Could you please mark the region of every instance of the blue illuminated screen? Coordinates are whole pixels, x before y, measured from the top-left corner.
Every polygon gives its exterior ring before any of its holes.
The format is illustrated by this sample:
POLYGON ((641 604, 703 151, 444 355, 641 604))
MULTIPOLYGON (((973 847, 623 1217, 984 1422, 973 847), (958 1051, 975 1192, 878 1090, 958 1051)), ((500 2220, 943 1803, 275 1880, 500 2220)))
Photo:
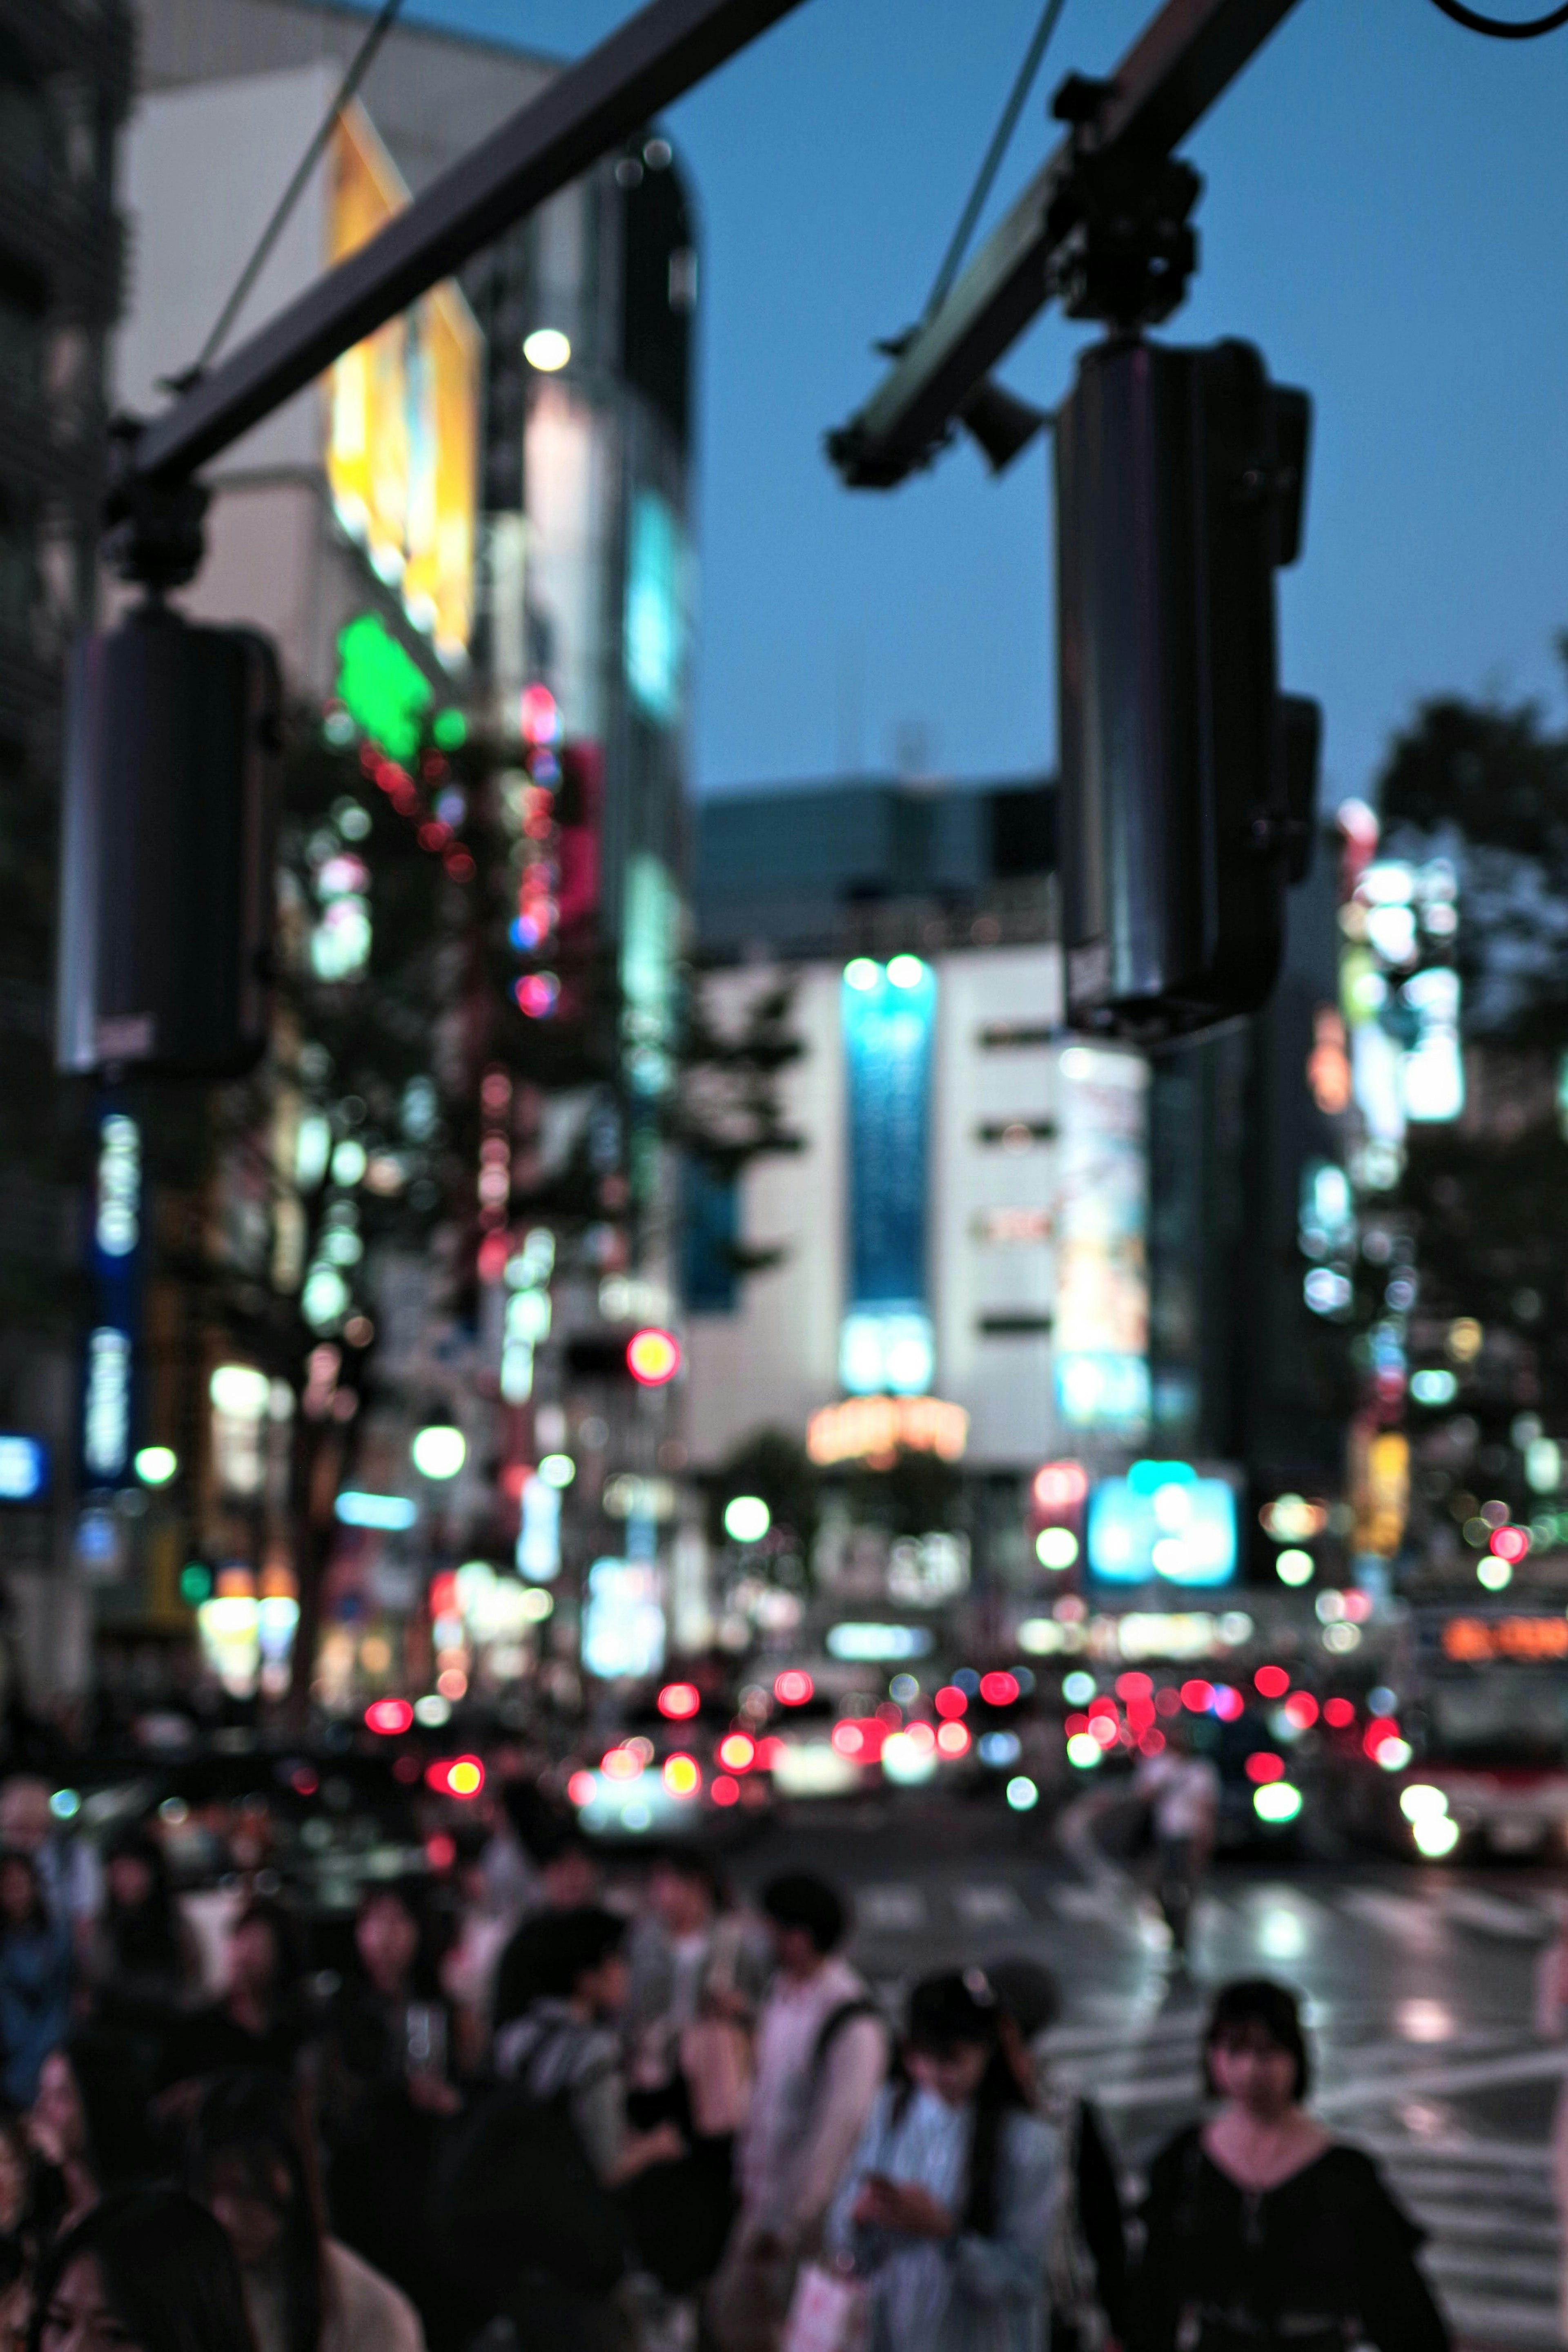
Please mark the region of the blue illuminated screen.
POLYGON ((1104 1582, 1132 1585, 1158 1581, 1188 1588, 1211 1588, 1227 1584, 1237 1571, 1238 1517, 1235 1490, 1225 1478, 1200 1475, 1188 1463, 1146 1461, 1134 1464, 1125 1476, 1103 1480, 1092 1488, 1087 1515, 1086 1547, 1091 1575, 1104 1582))

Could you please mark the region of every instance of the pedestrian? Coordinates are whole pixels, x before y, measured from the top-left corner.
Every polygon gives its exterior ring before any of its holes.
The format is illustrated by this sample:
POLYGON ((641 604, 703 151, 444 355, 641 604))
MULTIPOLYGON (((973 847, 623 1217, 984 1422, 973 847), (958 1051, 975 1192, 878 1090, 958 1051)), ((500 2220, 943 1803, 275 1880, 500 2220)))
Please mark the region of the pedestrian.
POLYGON ((1415 2258, 1423 2234, 1396 2204, 1369 2156, 1333 2138, 1303 2105, 1311 2065, 1296 1997, 1274 1982, 1249 1979, 1227 1984, 1215 1999, 1203 2043, 1205 2087, 1219 2103, 1207 2121, 1180 2131, 1154 2159, 1143 2214, 1146 2241, 1134 2291, 1132 2352, 1344 2352, 1368 2342, 1385 2352, 1447 2352, 1448 2334, 1415 2258))
POLYGON ((302 2122, 296 2093, 277 2076, 256 2073, 219 2077, 204 2096, 186 2153, 186 2184, 224 2226, 240 2266, 246 2309, 258 2352, 424 2352, 424 2336, 413 2305, 387 2279, 328 2232, 311 2139, 302 2122))
POLYGON ((839 1954, 849 1924, 844 1906, 831 1885, 805 1874, 775 1877, 763 1891, 762 1903, 777 1968, 759 2021, 749 2110, 737 2146, 741 2204, 708 2303, 710 2326, 722 2352, 771 2352, 778 2344, 800 2263, 818 2250, 830 2203, 868 2120, 887 2067, 887 2032, 863 1981, 839 1954))
MULTIPOLYGON (((1535 2024, 1543 2039, 1561 2042, 1568 2035, 1568 1901, 1560 1901, 1557 1912, 1557 1931, 1540 1954, 1535 1975, 1535 2024)), ((1560 2331, 1568 2341, 1568 2076, 1560 2084, 1554 2105, 1552 2141, 1552 2172, 1554 2198, 1559 2214, 1563 2247, 1560 2288, 1560 2331)))
POLYGON ((467 2340, 460 2291, 432 2243, 424 2220, 444 2126, 462 2107, 461 2093, 450 2078, 446 2048, 449 2013, 438 1980, 441 1939, 421 1888, 413 1882, 371 1884, 361 1896, 355 1920, 352 1966, 329 2007, 317 2054, 317 2087, 327 2167, 328 2206, 336 2234, 413 2300, 431 2343, 444 2347, 467 2340))
POLYGON ((1109 2139, 1092 2101, 1053 2082, 1044 2041, 1061 2009, 1056 1979, 1043 1965, 1020 1954, 987 1962, 985 1973, 996 2000, 1001 2044, 1031 2105, 1058 2131, 1059 2168, 1046 2260, 1051 2352, 1094 2352, 1125 2339, 1128 2318, 1128 2271, 1125 2226, 1117 2171, 1109 2139))
POLYGON ((310 2021, 304 1994, 304 1953, 295 1915, 271 1898, 254 1898, 239 1913, 229 1930, 225 1952, 227 1983, 220 2000, 174 2019, 167 2035, 157 2077, 161 2091, 203 2082, 219 2073, 258 2068, 291 2076, 309 2034, 310 2021))
POLYGON ((37 2185, 36 2204, 43 2234, 51 2235, 71 2227, 107 2193, 144 2178, 152 2166, 152 2149, 146 2124, 145 2081, 124 2042, 93 2031, 74 2033, 43 2061, 37 2096, 27 2119, 27 2138, 45 2169, 37 2185))
POLYGON ((227 2238, 214 2218, 193 2199, 176 2189, 159 2187, 125 2189, 103 2200, 54 2248, 41 2278, 30 2343, 31 2352, 256 2352, 235 2260, 227 2238))
POLYGON ((103 1908, 84 1939, 84 1971, 97 2018, 107 2027, 160 2038, 171 2016, 193 1994, 200 1980, 200 1954, 175 1901, 162 1843, 141 1825, 120 1832, 110 1843, 105 1859, 103 1908))
POLYGON ((49 1783, 32 1774, 19 1774, 7 1779, 0 1789, 0 1849, 27 1853, 36 1866, 49 1916, 79 1941, 96 1916, 102 1900, 101 1876, 91 1843, 66 1829, 54 1814, 49 1783))
POLYGON ((626 1992, 625 1922, 591 1906, 576 1911, 539 1913, 520 1934, 511 1981, 523 2004, 519 2014, 498 2021, 495 2055, 501 2085, 465 2120, 444 2169, 437 2207, 455 2264, 507 2324, 517 2352, 623 2352, 636 2336, 630 2286, 632 2244, 613 2192, 652 2165, 681 2157, 683 2142, 672 2123, 639 2134, 629 2126, 618 2015, 626 1992))
POLYGON ((623 2032, 631 2063, 630 2116, 643 2129, 664 2120, 675 2125, 686 2149, 681 2160, 648 2168, 623 2191, 622 2201, 644 2264, 670 2295, 685 2296, 707 2282, 717 2265, 734 2215, 734 2146, 750 2099, 751 2028, 763 1991, 764 1964, 742 1915, 727 1905, 717 1870, 699 1849, 675 1848, 655 1863, 649 1885, 649 1908, 631 1939, 631 1982, 623 2032))
POLYGON ((996 1999, 982 1971, 927 1977, 914 1988, 895 2077, 881 2091, 857 2153, 834 2202, 827 2231, 827 2247, 868 2281, 870 2352, 1038 2352, 1045 2311, 1047 2244, 1060 2146, 1057 2132, 1030 2109, 1025 2090, 1004 2049, 996 1999))
POLYGON ((63 2039, 69 2024, 73 1983, 70 1929, 49 1914, 36 1858, 18 1850, 0 1853, 0 2090, 8 2103, 19 2107, 30 2105, 37 2092, 40 2069, 47 2053, 63 2039))
POLYGON ((1209 1759, 1194 1754, 1186 1727, 1177 1717, 1168 1724, 1160 1751, 1141 1760, 1133 1782, 1133 1794, 1150 1806, 1155 1851, 1156 1892, 1177 1958, 1186 1957, 1193 1906, 1215 1843, 1221 1788, 1218 1769, 1209 1759))

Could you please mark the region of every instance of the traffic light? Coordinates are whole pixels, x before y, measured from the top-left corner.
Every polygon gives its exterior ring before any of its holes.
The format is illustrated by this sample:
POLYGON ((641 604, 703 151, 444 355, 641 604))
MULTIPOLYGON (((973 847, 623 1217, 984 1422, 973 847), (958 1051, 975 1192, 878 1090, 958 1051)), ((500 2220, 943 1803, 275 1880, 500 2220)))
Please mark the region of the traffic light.
POLYGON ((282 693, 277 656, 265 638, 246 630, 194 627, 167 606, 152 603, 80 645, 73 667, 63 826, 57 1063, 68 1072, 137 1067, 195 1078, 238 1075, 255 1064, 267 1044, 269 960, 273 928, 273 835, 280 780, 282 693))
POLYGON ((1316 706, 1277 694, 1273 572, 1299 552, 1310 416, 1306 394, 1270 384, 1260 353, 1237 341, 1190 350, 1117 335, 1086 352, 1056 426, 1056 457, 1062 919, 1071 1024, 1154 1044, 1258 1008, 1270 994, 1282 953, 1285 891, 1310 853, 1317 757, 1316 706))

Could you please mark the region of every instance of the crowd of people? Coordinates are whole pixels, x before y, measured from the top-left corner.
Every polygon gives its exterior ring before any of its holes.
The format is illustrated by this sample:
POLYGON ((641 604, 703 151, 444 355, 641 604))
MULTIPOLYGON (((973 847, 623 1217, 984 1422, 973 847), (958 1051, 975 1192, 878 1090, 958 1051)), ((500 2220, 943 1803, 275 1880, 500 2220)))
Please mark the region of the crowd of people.
POLYGON ((685 2345, 694 2352, 1443 2352, 1446 2330, 1418 2269, 1418 2237, 1364 2154, 1333 2141, 1305 2105, 1311 2062, 1293 1995, 1260 1979, 1220 1990, 1203 2041, 1208 2112, 1157 2155, 1130 2210, 1116 2155, 1093 2105, 1054 2080, 1047 2054, 1057 1988, 1038 1960, 1019 1955, 921 1977, 891 2016, 844 1956, 852 1919, 841 1894, 818 1876, 786 1873, 741 1908, 700 1850, 671 1850, 647 1871, 637 1908, 606 1902, 595 1856, 568 1827, 498 1811, 489 1843, 471 1856, 462 1915, 438 1916, 422 1882, 367 1881, 346 1969, 312 1972, 301 1923, 277 1893, 238 1889, 215 1982, 171 1885, 156 1822, 123 1824, 102 1853, 61 1834, 37 1783, 9 1783, 0 1794, 0 2345, 7 2352, 612 2352, 685 2345))

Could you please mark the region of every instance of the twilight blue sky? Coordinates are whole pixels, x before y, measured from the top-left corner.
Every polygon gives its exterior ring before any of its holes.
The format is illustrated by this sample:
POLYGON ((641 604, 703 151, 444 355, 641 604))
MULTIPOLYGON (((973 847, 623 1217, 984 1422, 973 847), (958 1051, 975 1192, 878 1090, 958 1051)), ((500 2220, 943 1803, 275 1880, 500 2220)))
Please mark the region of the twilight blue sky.
MULTIPOLYGON (((1553 636, 1568 614, 1568 33, 1527 45, 1485 41, 1449 24, 1427 0, 1304 0, 1186 150, 1206 178, 1196 292, 1165 333, 1193 341, 1240 333, 1259 342, 1276 378, 1310 388, 1317 417, 1304 556, 1282 583, 1283 678, 1326 707, 1325 797, 1366 789, 1389 734, 1420 695, 1444 689, 1538 695, 1562 711, 1553 636)), ((868 343, 916 314, 1039 9, 1037 0, 812 0, 667 118, 703 205, 700 511, 703 613, 694 751, 699 790, 826 772, 846 761, 887 765, 898 730, 922 729, 938 771, 975 776, 1052 761, 1055 730, 1046 448, 1039 443, 997 484, 966 448, 894 494, 844 492, 821 456, 821 432, 856 406, 874 377, 868 343)), ((1069 0, 1036 96, 1020 124, 991 217, 1047 152, 1044 97, 1069 68, 1103 72, 1124 50, 1155 0, 1069 0)), ((627 13, 631 0, 409 0, 409 17, 571 54, 627 13)), ((1042 404, 1061 397, 1082 331, 1048 317, 1024 339, 1001 373, 1042 404)))

